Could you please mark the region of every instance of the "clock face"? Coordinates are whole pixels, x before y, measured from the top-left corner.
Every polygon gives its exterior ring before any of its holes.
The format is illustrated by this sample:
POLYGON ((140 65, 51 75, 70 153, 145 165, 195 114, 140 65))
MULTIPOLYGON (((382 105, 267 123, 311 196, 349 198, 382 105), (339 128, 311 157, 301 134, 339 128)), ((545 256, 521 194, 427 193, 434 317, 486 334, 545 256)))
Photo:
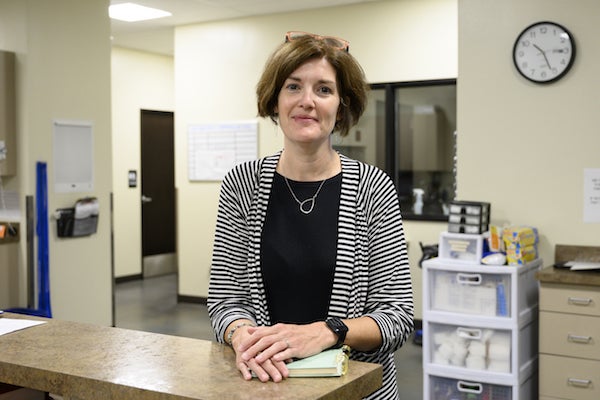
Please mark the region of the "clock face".
POLYGON ((571 67, 575 59, 575 45, 573 35, 564 27, 554 22, 538 22, 524 29, 516 39, 513 50, 513 59, 515 66, 521 75, 531 81, 538 83, 548 83, 556 81, 565 75, 571 67))

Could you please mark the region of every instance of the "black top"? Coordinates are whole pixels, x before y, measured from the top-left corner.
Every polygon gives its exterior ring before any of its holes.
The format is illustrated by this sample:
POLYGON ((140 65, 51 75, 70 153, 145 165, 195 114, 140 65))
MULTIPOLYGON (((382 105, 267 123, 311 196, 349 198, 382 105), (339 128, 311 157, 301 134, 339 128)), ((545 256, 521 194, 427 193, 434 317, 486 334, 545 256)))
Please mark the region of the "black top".
MULTIPOLYGON (((282 175, 275 173, 264 226, 262 234, 261 251, 261 264, 271 322, 301 323, 302 324, 326 319, 332 290, 336 259, 338 218, 341 188, 341 173, 325 181, 315 201, 314 208, 309 214, 302 213, 298 204, 294 199, 282 175)), ((293 191, 300 201, 310 198, 316 193, 321 182, 300 182, 287 179, 293 191)), ((303 209, 308 210, 310 205, 305 204, 303 209)))

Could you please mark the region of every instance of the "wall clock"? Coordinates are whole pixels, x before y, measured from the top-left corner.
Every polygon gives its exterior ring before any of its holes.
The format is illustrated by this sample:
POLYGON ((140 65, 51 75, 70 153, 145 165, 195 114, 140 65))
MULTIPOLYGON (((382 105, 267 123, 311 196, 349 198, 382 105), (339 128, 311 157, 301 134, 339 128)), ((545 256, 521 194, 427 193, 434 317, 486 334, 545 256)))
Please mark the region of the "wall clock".
POLYGON ((516 38, 513 49, 513 61, 518 72, 527 79, 536 83, 549 83, 554 82, 565 76, 574 63, 576 51, 574 39, 571 33, 563 26, 555 22, 543 21, 532 24, 525 28, 516 38))

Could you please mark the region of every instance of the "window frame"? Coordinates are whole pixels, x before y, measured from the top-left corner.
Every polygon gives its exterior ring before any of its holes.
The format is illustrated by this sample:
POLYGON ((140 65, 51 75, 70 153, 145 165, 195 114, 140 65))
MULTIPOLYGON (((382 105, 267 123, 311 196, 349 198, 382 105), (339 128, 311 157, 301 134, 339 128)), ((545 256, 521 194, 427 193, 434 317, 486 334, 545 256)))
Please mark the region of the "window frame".
MULTIPOLYGON (((396 177, 396 169, 400 159, 396 157, 397 149, 396 139, 397 135, 396 128, 397 121, 396 110, 396 95, 397 89, 408 88, 456 85, 458 80, 454 78, 448 79, 427 80, 395 82, 376 83, 370 84, 371 90, 384 90, 385 96, 385 167, 384 169, 392 178, 396 187, 398 188, 398 181, 396 177)), ((443 222, 448 220, 448 215, 431 215, 423 214, 419 215, 415 214, 410 211, 403 210, 402 215, 404 220, 443 222)), ((454 162, 452 173, 453 174, 454 188, 456 188, 456 162, 454 162)), ((455 201, 456 195, 455 190, 451 199, 455 201)), ((454 160, 456 156, 456 149, 454 146, 454 160)))

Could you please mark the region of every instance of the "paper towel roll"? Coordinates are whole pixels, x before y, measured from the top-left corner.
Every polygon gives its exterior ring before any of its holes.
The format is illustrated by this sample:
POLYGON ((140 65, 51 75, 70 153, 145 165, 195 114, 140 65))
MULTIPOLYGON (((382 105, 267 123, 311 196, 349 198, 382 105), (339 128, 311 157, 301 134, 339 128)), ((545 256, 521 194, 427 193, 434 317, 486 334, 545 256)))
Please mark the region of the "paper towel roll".
POLYGON ((469 345, 468 352, 469 350, 469 354, 474 356, 481 357, 485 357, 486 355, 486 345, 483 343, 479 341, 472 341, 469 345))
POLYGON ((486 362, 484 357, 480 356, 473 356, 471 355, 466 358, 466 367, 470 369, 483 370, 487 369, 486 368, 486 362))
POLYGON ((433 356, 433 358, 432 362, 435 364, 443 365, 447 365, 450 363, 449 359, 445 357, 437 351, 436 351, 433 356))
POLYGON ((466 358, 455 355, 450 359, 450 363, 455 366, 459 366, 461 367, 465 366, 465 359, 466 358))
POLYGON ((449 340, 449 336, 447 332, 437 332, 433 334, 433 343, 437 346, 438 346, 445 342, 449 340))
POLYGON ((452 344, 448 342, 444 342, 439 346, 438 351, 444 358, 449 359, 453 356, 454 352, 452 344))
POLYGON ((489 364, 487 369, 490 371, 497 372, 504 372, 509 373, 510 371, 510 362, 506 361, 502 361, 490 360, 489 364))
POLYGON ((509 336, 505 335, 499 335, 492 337, 489 343, 488 350, 488 356, 490 360, 501 361, 506 361, 510 359, 510 352, 511 348, 509 336))

